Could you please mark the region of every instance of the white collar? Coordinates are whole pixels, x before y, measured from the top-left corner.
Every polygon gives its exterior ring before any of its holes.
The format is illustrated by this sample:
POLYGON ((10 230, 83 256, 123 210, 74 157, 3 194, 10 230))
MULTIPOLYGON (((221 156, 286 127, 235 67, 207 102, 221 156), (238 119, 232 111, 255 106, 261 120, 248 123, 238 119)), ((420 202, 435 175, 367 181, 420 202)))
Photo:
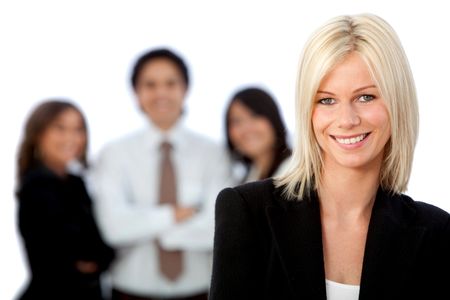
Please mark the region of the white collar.
POLYGON ((162 130, 158 127, 150 120, 147 122, 149 126, 146 126, 145 135, 145 143, 147 148, 154 149, 158 149, 163 141, 166 141, 173 145, 174 151, 178 148, 182 147, 185 142, 185 136, 186 130, 184 124, 184 120, 181 116, 180 119, 167 131, 162 130))

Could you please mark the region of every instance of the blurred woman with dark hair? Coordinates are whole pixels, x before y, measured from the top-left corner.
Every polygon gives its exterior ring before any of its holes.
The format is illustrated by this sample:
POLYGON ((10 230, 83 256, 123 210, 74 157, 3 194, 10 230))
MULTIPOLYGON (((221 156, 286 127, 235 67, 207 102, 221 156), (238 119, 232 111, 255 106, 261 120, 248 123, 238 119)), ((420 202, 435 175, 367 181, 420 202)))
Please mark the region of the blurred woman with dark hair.
POLYGON ((25 247, 31 274, 30 283, 19 299, 102 299, 99 276, 108 267, 113 257, 113 251, 103 242, 91 212, 91 202, 82 179, 68 172, 68 164, 77 161, 86 167, 87 129, 85 120, 80 110, 71 103, 63 101, 47 101, 38 106, 32 113, 26 123, 24 135, 18 152, 18 172, 19 228, 25 247))
POLYGON ((273 97, 263 90, 258 88, 247 88, 237 92, 232 98, 228 106, 226 114, 226 135, 228 148, 235 162, 243 163, 245 167, 245 176, 239 179, 240 183, 258 180, 279 175, 286 166, 291 152, 286 140, 286 130, 277 105, 273 97))

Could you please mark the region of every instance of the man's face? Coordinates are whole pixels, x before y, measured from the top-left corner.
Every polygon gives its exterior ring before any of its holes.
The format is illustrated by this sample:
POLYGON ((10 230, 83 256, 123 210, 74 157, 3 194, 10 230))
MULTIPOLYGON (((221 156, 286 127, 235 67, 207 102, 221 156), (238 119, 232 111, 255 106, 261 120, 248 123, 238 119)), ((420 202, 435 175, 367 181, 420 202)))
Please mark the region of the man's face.
POLYGON ((182 112, 184 99, 186 94, 187 87, 179 68, 171 61, 164 58, 152 60, 145 64, 138 76, 135 89, 135 93, 141 108, 156 126, 163 130, 168 130, 177 122, 182 112))

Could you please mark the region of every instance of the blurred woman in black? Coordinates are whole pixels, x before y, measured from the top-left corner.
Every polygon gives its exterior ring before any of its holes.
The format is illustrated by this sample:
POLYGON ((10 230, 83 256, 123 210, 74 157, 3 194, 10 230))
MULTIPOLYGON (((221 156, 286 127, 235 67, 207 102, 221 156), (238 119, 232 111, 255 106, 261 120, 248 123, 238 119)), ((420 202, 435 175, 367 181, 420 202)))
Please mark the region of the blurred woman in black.
POLYGON ((102 240, 91 211, 91 202, 82 179, 68 172, 68 164, 77 161, 86 167, 87 129, 85 120, 80 110, 72 104, 64 101, 47 101, 37 107, 27 121, 23 138, 18 155, 18 173, 19 227, 26 251, 31 275, 31 279, 26 289, 19 299, 102 299, 99 276, 108 267, 113 257, 113 252, 102 240))

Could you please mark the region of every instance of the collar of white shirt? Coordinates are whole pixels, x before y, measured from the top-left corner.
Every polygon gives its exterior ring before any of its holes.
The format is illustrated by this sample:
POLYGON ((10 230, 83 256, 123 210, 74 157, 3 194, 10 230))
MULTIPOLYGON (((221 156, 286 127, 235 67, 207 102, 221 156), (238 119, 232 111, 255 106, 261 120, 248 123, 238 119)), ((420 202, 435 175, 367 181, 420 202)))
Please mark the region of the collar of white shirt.
POLYGON ((167 131, 164 131, 157 127, 153 122, 149 120, 147 128, 145 132, 145 138, 144 142, 146 147, 153 150, 158 149, 163 141, 169 142, 172 146, 174 150, 182 148, 186 142, 186 129, 184 125, 184 118, 181 117, 174 125, 172 128, 167 131))

